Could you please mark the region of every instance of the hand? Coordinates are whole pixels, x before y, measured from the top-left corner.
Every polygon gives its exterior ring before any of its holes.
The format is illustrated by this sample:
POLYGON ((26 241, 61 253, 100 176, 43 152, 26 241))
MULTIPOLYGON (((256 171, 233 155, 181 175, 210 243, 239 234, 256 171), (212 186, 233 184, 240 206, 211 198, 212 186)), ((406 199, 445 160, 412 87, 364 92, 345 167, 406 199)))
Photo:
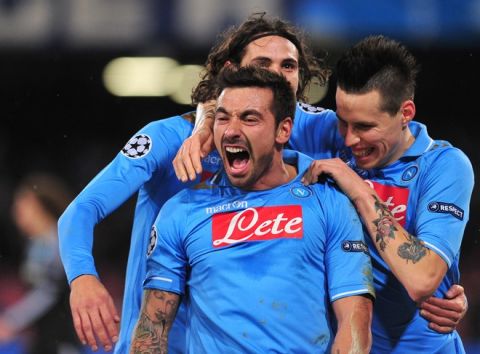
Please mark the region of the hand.
POLYGON ((202 174, 202 168, 201 159, 205 157, 214 149, 213 132, 212 130, 214 118, 215 101, 209 101, 203 104, 199 104, 197 108, 196 123, 194 131, 190 137, 185 140, 176 155, 173 161, 173 166, 178 180, 184 182, 196 180, 197 174, 202 174))
POLYGON ((2 319, 0 319, 0 343, 5 342, 12 340, 15 335, 15 331, 14 330, 7 322, 2 319))
POLYGON ((465 315, 468 309, 468 305, 467 298, 464 292, 464 288, 459 285, 454 285, 447 291, 445 299, 437 298, 432 296, 423 302, 420 306, 421 310, 420 314, 430 322, 429 327, 437 332, 446 334, 453 331, 465 315))
POLYGON ((323 177, 329 177, 333 179, 344 193, 349 197, 352 202, 354 202, 364 194, 371 194, 372 190, 367 183, 363 180, 344 162, 338 158, 318 160, 313 161, 309 168, 302 178, 302 182, 305 186, 316 182, 323 177))
POLYGON ((119 326, 120 318, 114 305, 113 299, 100 281, 94 275, 82 275, 72 281, 71 286, 70 303, 75 330, 80 340, 84 345, 88 344, 95 352, 98 348, 96 336, 106 351, 111 350, 114 343, 118 340, 119 326))

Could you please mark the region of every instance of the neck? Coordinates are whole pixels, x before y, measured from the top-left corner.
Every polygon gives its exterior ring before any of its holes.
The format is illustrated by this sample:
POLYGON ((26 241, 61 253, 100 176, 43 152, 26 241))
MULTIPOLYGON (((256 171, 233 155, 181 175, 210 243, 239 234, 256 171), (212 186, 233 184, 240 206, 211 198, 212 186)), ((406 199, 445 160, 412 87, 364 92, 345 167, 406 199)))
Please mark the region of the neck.
POLYGON ((409 128, 407 127, 403 135, 402 139, 394 150, 392 150, 390 157, 388 161, 383 167, 392 163, 396 161, 401 158, 405 152, 409 149, 414 142, 415 141, 415 137, 411 132, 409 128))
POLYGON ((251 190, 262 190, 271 189, 287 183, 296 177, 298 173, 296 166, 287 164, 283 161, 282 151, 277 155, 275 155, 268 169, 257 181, 252 187, 251 190))

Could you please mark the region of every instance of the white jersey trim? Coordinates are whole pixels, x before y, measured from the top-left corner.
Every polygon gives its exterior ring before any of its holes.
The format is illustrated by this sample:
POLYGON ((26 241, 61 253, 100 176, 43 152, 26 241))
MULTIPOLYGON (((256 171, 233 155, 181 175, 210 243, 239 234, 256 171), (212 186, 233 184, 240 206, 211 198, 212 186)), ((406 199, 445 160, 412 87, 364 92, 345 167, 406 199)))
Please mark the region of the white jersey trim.
POLYGON ((168 278, 162 277, 153 277, 149 278, 152 280, 156 280, 172 283, 173 281, 173 280, 168 278))
POLYGON ((448 256, 441 250, 437 247, 435 246, 430 243, 424 241, 424 244, 435 251, 436 252, 445 260, 449 268, 451 267, 452 262, 448 256))
POLYGON ((367 288, 363 288, 365 289, 361 289, 350 291, 345 292, 337 294, 331 297, 331 300, 332 302, 338 299, 338 298, 356 295, 359 294, 371 293, 371 291, 367 288))

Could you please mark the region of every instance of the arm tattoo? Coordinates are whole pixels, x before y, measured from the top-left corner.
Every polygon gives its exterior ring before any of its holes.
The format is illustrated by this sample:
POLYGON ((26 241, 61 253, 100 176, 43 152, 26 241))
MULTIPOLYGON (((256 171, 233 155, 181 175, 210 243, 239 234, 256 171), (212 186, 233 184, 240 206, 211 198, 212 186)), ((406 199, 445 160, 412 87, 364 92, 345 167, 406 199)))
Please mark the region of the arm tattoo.
POLYGON ((384 251, 388 243, 388 238, 395 239, 395 234, 394 232, 398 230, 394 225, 395 220, 393 216, 386 205, 381 202, 374 194, 373 197, 375 200, 375 208, 378 218, 372 221, 376 228, 375 242, 378 243, 381 250, 384 251))
POLYGON ((132 341, 131 353, 138 354, 166 354, 168 347, 168 333, 173 323, 179 303, 179 296, 175 294, 163 291, 155 290, 146 290, 144 301, 142 308, 132 341))
MULTIPOLYGON (((377 219, 373 220, 373 223, 376 227, 376 236, 375 240, 379 245, 380 249, 384 252, 388 243, 388 239, 395 239, 395 231, 398 231, 394 224, 395 220, 393 216, 386 205, 381 202, 376 196, 373 196, 375 200, 375 207, 378 217, 377 219)), ((416 263, 422 259, 426 255, 429 250, 425 247, 423 242, 409 233, 406 233, 407 241, 399 246, 397 253, 401 258, 412 261, 412 263, 416 263)))
POLYGON ((406 242, 399 246, 397 253, 400 257, 406 259, 407 263, 410 259, 414 264, 421 260, 427 253, 429 249, 425 247, 423 242, 407 232, 407 242, 406 242))

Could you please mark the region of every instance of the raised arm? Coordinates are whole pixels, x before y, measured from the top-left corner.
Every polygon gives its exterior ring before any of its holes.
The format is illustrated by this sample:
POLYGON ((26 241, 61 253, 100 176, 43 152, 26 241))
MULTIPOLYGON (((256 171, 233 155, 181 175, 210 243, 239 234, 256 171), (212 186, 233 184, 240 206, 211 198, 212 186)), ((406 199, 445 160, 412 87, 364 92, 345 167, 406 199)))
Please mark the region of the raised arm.
POLYGON ((312 182, 317 180, 318 176, 324 174, 333 178, 354 204, 366 227, 379 253, 396 277, 403 285, 411 298, 419 304, 431 296, 437 288, 445 275, 448 268, 447 262, 435 252, 431 251, 417 236, 410 233, 401 226, 393 216, 385 202, 379 198, 376 192, 349 167, 341 159, 336 159, 319 160, 315 161, 304 178, 305 182, 312 182))
POLYGON ((329 176, 335 180, 339 186, 354 204, 378 251, 398 280, 403 284, 411 298, 418 303, 428 298, 437 289, 447 270, 447 265, 435 252, 431 252, 420 240, 406 231, 394 218, 386 205, 372 188, 338 157, 333 159, 315 160, 303 180, 313 182, 322 174, 329 176))
POLYGON ((173 166, 178 180, 183 182, 194 181, 198 175, 202 173, 202 168, 201 159, 205 157, 214 149, 213 136, 214 113, 216 101, 212 100, 197 106, 195 125, 192 135, 184 141, 177 153, 173 161, 173 166))
POLYGON ((332 348, 331 352, 335 354, 352 353, 358 354, 365 353, 369 353, 372 342, 371 329, 373 306, 372 298, 368 295, 361 296, 352 296, 339 299, 333 302, 333 308, 338 324, 337 331, 332 348))
POLYGON ((132 354, 143 353, 167 353, 168 345, 168 334, 173 324, 180 301, 180 296, 177 294, 159 290, 147 289, 144 293, 141 312, 134 331, 130 353, 132 354))

